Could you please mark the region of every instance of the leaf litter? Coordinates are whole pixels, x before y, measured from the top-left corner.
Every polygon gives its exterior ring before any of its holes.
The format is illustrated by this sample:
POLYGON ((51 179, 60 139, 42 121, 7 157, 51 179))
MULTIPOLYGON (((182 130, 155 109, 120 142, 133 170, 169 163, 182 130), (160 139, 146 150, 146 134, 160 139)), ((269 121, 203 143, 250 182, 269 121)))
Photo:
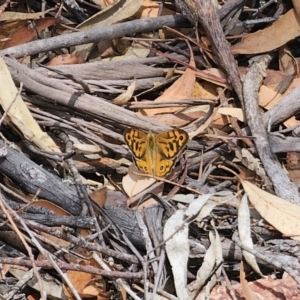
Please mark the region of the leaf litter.
POLYGON ((1 46, 0 54, 1 154, 0 173, 1 203, 0 216, 2 224, 0 261, 3 266, 0 298, 60 299, 271 299, 299 299, 299 245, 300 204, 299 187, 299 77, 298 64, 299 8, 296 2, 247 3, 247 7, 240 1, 228 1, 217 6, 217 1, 193 0, 169 2, 120 0, 115 2, 98 0, 53 6, 53 2, 45 1, 45 8, 34 2, 24 6, 21 2, 14 5, 6 1, 1 7, 1 46), (184 152, 177 158, 175 166, 165 178, 153 178, 140 173, 132 163, 132 156, 123 139, 123 132, 128 127, 155 133, 179 127, 189 134, 190 139, 184 152))

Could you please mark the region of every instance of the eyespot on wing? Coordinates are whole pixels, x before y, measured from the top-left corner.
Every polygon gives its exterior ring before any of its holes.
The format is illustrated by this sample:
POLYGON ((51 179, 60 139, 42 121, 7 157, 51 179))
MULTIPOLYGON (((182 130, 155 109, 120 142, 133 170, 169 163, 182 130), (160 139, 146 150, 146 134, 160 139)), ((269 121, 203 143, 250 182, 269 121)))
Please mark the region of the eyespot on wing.
POLYGON ((170 160, 161 160, 157 165, 155 172, 154 176, 155 175, 159 177, 163 177, 167 175, 171 170, 174 164, 174 161, 170 160))

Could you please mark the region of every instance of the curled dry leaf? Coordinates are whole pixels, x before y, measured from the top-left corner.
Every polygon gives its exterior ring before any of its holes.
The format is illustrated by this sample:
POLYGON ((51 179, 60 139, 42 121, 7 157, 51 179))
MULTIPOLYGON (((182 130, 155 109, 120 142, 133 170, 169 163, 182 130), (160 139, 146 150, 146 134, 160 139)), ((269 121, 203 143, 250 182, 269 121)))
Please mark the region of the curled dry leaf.
POLYGON ((112 103, 118 105, 123 105, 127 103, 132 97, 136 88, 136 84, 137 82, 135 78, 129 86, 128 86, 126 91, 118 96, 114 99, 113 99, 112 103))
MULTIPOLYGON (((239 209, 238 210, 238 229, 240 240, 241 241, 243 245, 245 245, 250 248, 253 249, 253 244, 251 236, 250 214, 250 212, 248 204, 247 195, 245 194, 242 198, 239 209)), ((244 250, 242 250, 243 255, 246 261, 253 269, 256 273, 263 277, 263 275, 260 270, 255 257, 254 255, 244 250)))
POLYGON ((196 299, 203 299, 204 293, 205 293, 207 299, 211 289, 216 283, 218 278, 221 274, 221 263, 223 259, 221 242, 217 231, 215 229, 215 237, 210 231, 209 236, 210 242, 211 244, 206 253, 202 264, 200 268, 197 273, 197 279, 190 284, 189 285, 189 299, 194 299, 197 294, 196 299), (203 289, 205 283, 207 288, 203 289), (202 289, 202 293, 198 294, 201 289, 202 289), (217 266, 215 273, 214 271, 217 266))

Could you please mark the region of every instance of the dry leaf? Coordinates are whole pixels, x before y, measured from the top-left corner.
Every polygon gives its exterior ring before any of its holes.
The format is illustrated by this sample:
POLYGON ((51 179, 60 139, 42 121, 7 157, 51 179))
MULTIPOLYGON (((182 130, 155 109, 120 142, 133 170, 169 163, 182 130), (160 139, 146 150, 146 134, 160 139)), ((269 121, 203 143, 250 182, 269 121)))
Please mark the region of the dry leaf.
POLYGON ((241 182, 246 193, 248 194, 249 200, 257 211, 259 212, 261 216, 275 228, 279 231, 286 236, 290 237, 295 240, 300 241, 300 206, 292 203, 277 196, 271 194, 259 188, 253 184, 247 181, 243 180, 241 182))
MULTIPOLYGON (((55 300, 60 299, 67 299, 63 296, 62 298, 63 293, 62 284, 54 277, 49 273, 45 273, 41 272, 40 275, 42 282, 43 288, 43 292, 47 294, 47 298, 55 300)), ((10 270, 10 274, 15 278, 19 280, 25 279, 23 278, 29 275, 31 271, 26 269, 26 270, 19 268, 18 269, 12 266, 10 270)), ((33 279, 33 280, 26 281, 28 286, 36 291, 40 291, 40 285, 38 281, 33 279)))
POLYGON ((285 45, 279 48, 279 69, 282 75, 294 75, 295 73, 295 63, 294 65, 295 58, 292 56, 288 46, 286 45, 285 45))
MULTIPOLYGON (((131 47, 128 47, 124 55, 122 55, 116 56, 114 50, 113 52, 114 56, 105 58, 101 61, 117 61, 129 59, 145 58, 149 55, 150 51, 151 50, 143 46, 148 44, 149 48, 151 43, 147 42, 142 43, 145 45, 141 45, 134 42, 132 42, 130 46, 131 47)), ((149 34, 149 38, 151 38, 153 34, 149 34)))
POLYGON ((244 122, 244 114, 241 108, 229 107, 220 107, 218 111, 220 115, 226 115, 237 118, 239 121, 244 122))
POLYGON ((92 193, 89 194, 89 198, 90 196, 92 200, 96 202, 99 206, 104 207, 105 203, 106 203, 107 195, 107 189, 108 188, 104 187, 100 189, 92 192, 92 193))
POLYGON ((167 221, 164 228, 164 240, 166 240, 166 250, 172 269, 177 297, 181 300, 190 299, 188 295, 187 284, 187 264, 189 256, 188 228, 188 223, 185 223, 184 218, 184 214, 182 210, 177 210, 167 221), (182 225, 182 228, 178 231, 177 228, 182 225), (175 231, 177 231, 174 235, 175 231))
MULTIPOLYGON (((195 71, 187 68, 181 77, 174 82, 161 96, 154 100, 154 102, 165 102, 191 98, 193 92, 194 86, 196 79, 195 71)), ((148 116, 152 116, 163 113, 173 113, 183 109, 181 107, 166 107, 168 108, 146 109, 141 110, 141 114, 148 116)), ((191 58, 190 65, 195 67, 195 62, 191 58)))
POLYGON ((209 231, 210 246, 207 251, 204 258, 203 262, 200 268, 197 273, 197 277, 195 281, 189 284, 189 290, 190 294, 188 299, 194 299, 197 294, 196 300, 203 299, 203 293, 208 294, 212 288, 216 283, 221 273, 221 263, 223 259, 222 252, 222 247, 221 243, 220 238, 217 231, 215 229, 215 236, 209 231), (212 276, 213 271, 218 265, 218 268, 212 276), (206 284, 202 292, 198 294, 198 293, 204 286, 206 284))
POLYGON ((255 54, 267 52, 274 50, 284 45, 289 41, 294 39, 300 35, 300 18, 292 8, 280 18, 276 21, 270 26, 265 29, 249 34, 243 38, 242 42, 239 43, 231 47, 233 54, 255 54))
MULTIPOLYGON (((57 146, 51 138, 44 132, 40 128, 40 127, 29 111, 20 94, 8 112, 8 116, 10 117, 11 121, 20 131, 27 140, 32 142, 41 149, 48 152, 61 152, 57 146)), ((13 81, 10 73, 3 59, 0 56, 0 103, 4 111, 7 111, 11 104, 14 100, 18 92, 18 91, 13 81)))
MULTIPOLYGON (((241 201, 238 211, 238 230, 241 243, 246 246, 252 249, 253 249, 253 244, 251 236, 250 214, 249 206, 248 205, 247 194, 244 194, 241 201)), ((263 277, 263 275, 260 270, 256 260, 255 256, 247 251, 242 249, 242 252, 245 259, 248 264, 252 267, 254 271, 262 277, 263 277)))
POLYGON ((264 85, 263 84, 260 88, 259 95, 259 105, 263 107, 268 110, 281 100, 282 96, 283 95, 279 94, 271 88, 264 85))
MULTIPOLYGON (((79 271, 67 270, 67 275, 72 284, 82 299, 110 299, 111 294, 106 292, 106 281, 99 275, 92 274, 84 272, 79 271)), ((95 257, 90 257, 89 261, 80 261, 79 264, 84 265, 91 266, 102 269, 102 268, 94 258, 95 257)), ((75 299, 72 293, 69 288, 66 284, 63 286, 66 296, 70 299, 75 299)))
POLYGON ((49 9, 44 11, 33 13, 28 12, 26 13, 15 12, 9 11, 5 11, 1 13, 0 17, 0 21, 10 21, 10 22, 14 20, 31 20, 38 19, 42 17, 51 11, 55 10, 55 8, 51 8, 49 9))
POLYGON ((18 28, 17 28, 10 34, 9 39, 9 40, 2 44, 1 45, 1 49, 4 49, 18 45, 24 44, 32 40, 38 33, 39 32, 57 23, 58 23, 59 20, 55 18, 43 18, 34 21, 35 25, 34 27, 28 25, 27 21, 21 21, 19 24, 18 28))
MULTIPOLYGON (((266 279, 260 279, 256 281, 248 283, 251 289, 257 296, 255 299, 259 300, 260 298, 264 300, 276 300, 281 299, 298 300, 300 295, 300 291, 297 287, 295 280, 286 273, 284 273, 282 279, 274 279, 270 278, 266 279), (277 298, 279 294, 282 298, 277 298)), ((227 300, 233 300, 232 296, 229 294, 227 286, 224 283, 215 287, 209 297, 210 300, 220 300, 218 299, 227 300)), ((239 283, 230 287, 236 296, 237 299, 242 299, 246 297, 243 294, 242 287, 239 283)))
POLYGON ((295 13, 298 14, 296 15, 300 17, 300 4, 298 0, 292 0, 293 5, 295 10, 295 13))
MULTIPOLYGON (((136 13, 142 4, 143 0, 120 0, 109 6, 100 11, 99 13, 95 14, 87 20, 81 23, 77 28, 78 29, 85 30, 95 28, 100 28, 104 26, 115 24, 132 16, 136 13)), ((87 58, 90 52, 93 48, 93 43, 88 44, 80 45, 75 47, 75 53, 85 59, 87 58)))
POLYGON ((122 182, 123 189, 130 198, 139 193, 143 191, 147 188, 154 184, 156 180, 153 178, 148 177, 140 175, 133 173, 140 173, 140 171, 136 168, 134 164, 133 164, 129 167, 127 175, 123 177, 122 182))
POLYGON ((47 65, 50 66, 62 65, 73 64, 80 64, 84 63, 84 61, 81 56, 77 56, 74 54, 62 54, 64 55, 59 55, 54 57, 47 65))
POLYGON ((134 79, 131 84, 127 87, 127 90, 118 96, 114 99, 112 101, 113 104, 118 105, 123 105, 127 103, 132 97, 136 88, 136 83, 137 83, 136 79, 134 79))
POLYGON ((243 262, 241 262, 240 273, 240 280, 243 293, 244 296, 246 300, 255 300, 259 299, 259 295, 258 295, 252 291, 247 280, 246 279, 246 275, 244 271, 244 266, 243 262))
MULTIPOLYGON (((259 96, 259 102, 260 106, 261 106, 268 110, 278 103, 282 98, 288 94, 297 87, 299 86, 300 82, 300 78, 294 78, 291 85, 289 87, 285 92, 283 95, 279 93, 278 93, 274 90, 275 88, 274 84, 267 86, 263 85, 260 87, 259 96)), ((289 118, 288 120, 284 121, 284 125, 288 128, 295 126, 295 125, 299 124, 299 121, 295 119, 294 115, 293 117, 289 118)))
POLYGON ((73 148, 76 152, 76 154, 83 154, 87 156, 88 154, 92 154, 99 153, 101 151, 101 147, 99 145, 93 144, 88 144, 82 143, 77 142, 73 143, 73 148))
MULTIPOLYGON (((150 0, 144 0, 140 8, 136 14, 135 15, 136 18, 139 19, 152 17, 154 18, 158 16, 159 15, 160 7, 160 3, 150 0)), ((162 11, 160 14, 161 15, 170 15, 175 14, 175 12, 163 6, 162 11)))
MULTIPOLYGON (((263 180, 265 186, 270 187, 272 186, 270 180, 266 174, 265 170, 262 165, 260 160, 254 157, 252 153, 248 150, 248 149, 244 148, 240 151, 242 152, 236 151, 236 157, 241 160, 241 162, 248 170, 253 171, 263 180)), ((247 179, 244 176, 243 179, 247 179)))
POLYGON ((193 93, 192 94, 192 98, 215 99, 216 99, 218 95, 217 90, 217 85, 213 83, 205 81, 201 81, 201 82, 196 81, 194 85, 193 93))

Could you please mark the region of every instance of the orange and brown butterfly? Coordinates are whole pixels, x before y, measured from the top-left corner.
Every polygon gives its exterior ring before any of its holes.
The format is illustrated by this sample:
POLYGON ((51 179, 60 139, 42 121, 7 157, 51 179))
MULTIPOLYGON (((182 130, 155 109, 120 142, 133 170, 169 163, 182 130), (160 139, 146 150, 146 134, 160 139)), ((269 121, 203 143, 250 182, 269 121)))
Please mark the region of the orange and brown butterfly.
POLYGON ((124 139, 133 155, 135 163, 138 169, 143 172, 154 176, 163 177, 169 173, 176 162, 176 158, 188 141, 189 137, 185 131, 181 129, 174 129, 162 132, 156 135, 152 133, 146 133, 140 130, 131 128, 124 131, 124 139))

